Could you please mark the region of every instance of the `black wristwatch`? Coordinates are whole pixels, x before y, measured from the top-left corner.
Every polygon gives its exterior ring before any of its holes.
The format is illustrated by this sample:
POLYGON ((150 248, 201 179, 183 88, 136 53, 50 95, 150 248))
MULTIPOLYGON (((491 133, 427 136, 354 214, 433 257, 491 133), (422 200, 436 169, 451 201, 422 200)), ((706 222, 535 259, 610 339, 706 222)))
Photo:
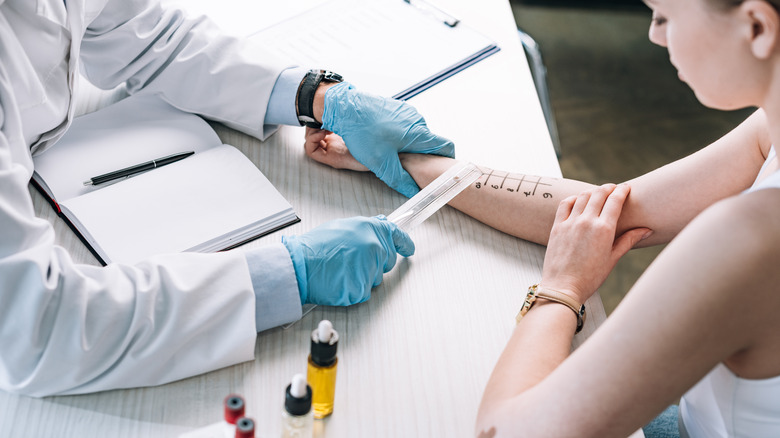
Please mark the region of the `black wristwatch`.
POLYGON ((301 125, 319 129, 323 125, 315 120, 313 106, 315 94, 321 82, 331 83, 336 82, 342 82, 343 78, 338 74, 330 71, 313 69, 307 73, 299 86, 296 97, 298 121, 301 125))

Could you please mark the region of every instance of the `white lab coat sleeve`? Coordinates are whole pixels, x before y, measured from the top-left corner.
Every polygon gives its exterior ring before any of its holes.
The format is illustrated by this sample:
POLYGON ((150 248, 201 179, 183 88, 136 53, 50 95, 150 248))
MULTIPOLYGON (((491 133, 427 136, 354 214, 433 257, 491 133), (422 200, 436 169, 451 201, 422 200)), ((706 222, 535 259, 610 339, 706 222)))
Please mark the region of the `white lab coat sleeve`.
POLYGON ((265 114, 273 86, 281 72, 293 65, 279 60, 264 49, 260 43, 226 35, 212 22, 204 17, 187 17, 182 11, 163 9, 155 0, 109 0, 99 13, 87 24, 81 47, 81 64, 84 75, 97 86, 108 89, 125 82, 129 93, 159 93, 167 102, 184 111, 196 113, 261 139, 273 132, 274 126, 264 126, 265 114))
POLYGON ((259 332, 301 319, 302 313, 302 307, 295 272, 289 252, 283 244, 278 244, 266 246, 249 250, 245 253, 249 265, 251 278, 256 296, 256 330, 259 332))
POLYGON ((65 249, 55 245, 53 227, 46 221, 35 216, 28 188, 31 170, 20 131, 21 122, 5 67, 0 64, 0 390, 36 396, 92 392, 110 389, 161 384, 253 359, 256 336, 255 325, 255 296, 245 256, 239 252, 208 254, 188 253, 158 256, 136 266, 111 265, 102 267, 75 264, 65 249))

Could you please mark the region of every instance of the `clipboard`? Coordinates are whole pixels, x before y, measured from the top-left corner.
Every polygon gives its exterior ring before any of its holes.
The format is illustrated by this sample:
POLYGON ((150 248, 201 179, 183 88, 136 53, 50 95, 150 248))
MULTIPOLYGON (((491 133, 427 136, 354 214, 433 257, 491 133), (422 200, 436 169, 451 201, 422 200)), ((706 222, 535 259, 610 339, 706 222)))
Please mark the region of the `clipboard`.
POLYGON ((406 100, 501 50, 494 42, 465 23, 425 0, 329 0, 315 7, 252 34, 248 38, 259 42, 276 57, 301 67, 329 69, 338 73, 358 88, 387 97, 406 100))

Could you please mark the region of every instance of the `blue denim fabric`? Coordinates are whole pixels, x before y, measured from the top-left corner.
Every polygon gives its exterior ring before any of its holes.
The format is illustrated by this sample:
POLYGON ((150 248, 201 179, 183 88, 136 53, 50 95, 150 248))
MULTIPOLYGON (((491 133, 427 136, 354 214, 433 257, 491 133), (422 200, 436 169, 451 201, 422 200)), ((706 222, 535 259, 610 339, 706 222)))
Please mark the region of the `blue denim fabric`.
POLYGON ((680 438, 680 433, 678 425, 678 421, 679 409, 677 405, 671 405, 657 417, 645 426, 642 428, 646 438, 680 438))

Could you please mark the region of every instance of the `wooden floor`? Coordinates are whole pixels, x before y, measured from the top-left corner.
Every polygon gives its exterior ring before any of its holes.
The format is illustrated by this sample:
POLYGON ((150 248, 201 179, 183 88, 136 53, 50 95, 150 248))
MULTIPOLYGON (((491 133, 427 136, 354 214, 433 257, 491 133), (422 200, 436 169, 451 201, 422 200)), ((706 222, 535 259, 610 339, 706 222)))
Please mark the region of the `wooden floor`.
MULTIPOLYGON (((560 163, 564 176, 594 183, 619 182, 635 177, 693 152, 718 138, 745 118, 752 110, 724 112, 703 108, 688 86, 678 80, 676 72, 669 62, 666 50, 650 43, 647 35, 651 12, 644 6, 625 8, 579 8, 531 5, 511 0, 518 26, 533 37, 540 46, 548 74, 548 84, 553 110, 557 121, 562 151, 560 163)), ((607 313, 612 311, 627 291, 662 248, 633 250, 623 259, 600 290, 607 313)))

